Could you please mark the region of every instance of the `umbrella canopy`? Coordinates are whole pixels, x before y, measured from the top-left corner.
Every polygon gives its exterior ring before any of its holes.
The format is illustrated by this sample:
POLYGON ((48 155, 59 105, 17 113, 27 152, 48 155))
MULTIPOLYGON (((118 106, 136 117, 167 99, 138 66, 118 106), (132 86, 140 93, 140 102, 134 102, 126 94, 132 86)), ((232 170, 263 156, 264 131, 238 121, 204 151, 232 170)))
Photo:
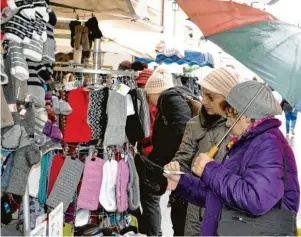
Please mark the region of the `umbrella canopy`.
POLYGON ((198 26, 207 38, 219 46, 226 52, 235 58, 251 70, 268 83, 274 89, 280 93, 290 104, 295 105, 301 96, 301 28, 287 23, 281 22, 271 15, 263 11, 251 7, 247 5, 237 3, 230 1, 208 0, 178 0, 179 4, 187 14, 198 26))
POLYGON ((290 24, 276 21, 278 22, 261 22, 237 28, 210 36, 208 39, 220 46, 224 50, 238 60, 268 83, 273 89, 277 91, 291 104, 295 105, 301 95, 301 28, 290 24))

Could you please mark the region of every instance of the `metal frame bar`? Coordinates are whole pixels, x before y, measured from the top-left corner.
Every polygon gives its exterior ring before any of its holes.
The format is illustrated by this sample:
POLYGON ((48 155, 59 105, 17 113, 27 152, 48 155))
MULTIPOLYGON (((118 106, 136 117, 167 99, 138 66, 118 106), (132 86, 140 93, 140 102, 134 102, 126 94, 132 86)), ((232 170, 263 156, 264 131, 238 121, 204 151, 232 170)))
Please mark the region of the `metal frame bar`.
POLYGON ((124 76, 137 76, 138 74, 137 72, 125 71, 111 70, 97 69, 97 70, 90 68, 83 68, 65 67, 54 67, 54 71, 72 72, 81 73, 101 74, 110 74, 124 76))

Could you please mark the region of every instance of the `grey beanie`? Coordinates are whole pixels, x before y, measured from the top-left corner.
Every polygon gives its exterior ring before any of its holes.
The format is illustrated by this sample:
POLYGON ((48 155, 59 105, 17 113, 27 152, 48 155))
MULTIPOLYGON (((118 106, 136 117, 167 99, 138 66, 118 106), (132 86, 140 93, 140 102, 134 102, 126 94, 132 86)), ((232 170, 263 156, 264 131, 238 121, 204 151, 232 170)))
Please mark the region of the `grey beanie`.
POLYGON ((252 99, 258 92, 262 87, 264 87, 249 107, 244 114, 248 117, 254 119, 261 119, 270 116, 281 115, 282 111, 281 107, 277 100, 274 97, 270 88, 263 83, 252 80, 253 81, 246 81, 236 85, 231 90, 228 95, 226 100, 232 107, 238 111, 238 113, 242 113, 252 99))

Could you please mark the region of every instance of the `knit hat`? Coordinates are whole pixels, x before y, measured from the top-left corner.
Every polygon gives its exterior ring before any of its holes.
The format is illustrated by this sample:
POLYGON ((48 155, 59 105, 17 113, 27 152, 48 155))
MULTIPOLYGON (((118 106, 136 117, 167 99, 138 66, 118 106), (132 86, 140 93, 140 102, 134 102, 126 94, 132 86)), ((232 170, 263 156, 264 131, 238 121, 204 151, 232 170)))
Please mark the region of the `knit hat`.
POLYGON ((41 157, 40 150, 39 152, 39 147, 33 144, 20 148, 18 148, 14 156, 13 167, 12 165, 11 175, 9 179, 8 185, 6 190, 4 190, 8 193, 10 193, 15 194, 20 196, 24 196, 28 180, 29 173, 32 166, 40 161, 41 157))
POLYGON ((242 113, 249 103, 259 91, 262 88, 261 92, 257 95, 255 99, 245 112, 244 114, 248 117, 254 119, 261 119, 269 116, 282 115, 282 110, 280 105, 273 95, 271 89, 263 83, 252 80, 238 84, 232 88, 227 97, 227 102, 235 109, 240 113, 242 113))
POLYGON ((75 143, 80 142, 85 143, 90 141, 91 137, 91 130, 87 122, 87 118, 89 101, 89 96, 87 92, 82 88, 78 88, 70 92, 68 97, 68 101, 73 111, 67 116, 67 120, 66 125, 64 136, 64 142, 69 143, 75 143))
POLYGON ((116 186, 118 170, 118 164, 116 160, 107 160, 103 167, 103 176, 99 198, 100 203, 107 212, 114 212, 117 210, 116 195, 116 186))
POLYGON ((85 167, 82 181, 78 199, 77 202, 78 207, 92 211, 97 210, 99 202, 99 196, 101 187, 103 172, 103 167, 105 163, 106 162, 102 159, 98 158, 86 157, 85 162, 85 167))
POLYGON ((118 162, 118 167, 117 182, 116 189, 117 209, 119 213, 121 213, 127 211, 128 207, 128 197, 127 188, 129 180, 129 168, 126 162, 123 159, 118 162))
POLYGON ((160 94, 165 90, 170 88, 174 86, 173 81, 172 75, 169 72, 167 68, 168 67, 161 65, 163 66, 159 66, 148 80, 145 86, 145 90, 147 93, 148 94, 160 94))
POLYGON ((151 69, 146 69, 141 72, 140 73, 136 80, 136 83, 139 84, 145 85, 150 77, 153 73, 154 71, 151 69))
POLYGON ((139 182, 139 178, 134 161, 134 159, 132 155, 130 153, 128 159, 129 173, 130 173, 128 186, 129 204, 129 208, 131 211, 135 211, 139 208, 140 202, 140 195, 139 182))
POLYGON ((118 71, 119 70, 130 70, 132 65, 132 63, 131 62, 126 60, 126 61, 121 62, 119 65, 118 71))
POLYGON ((72 201, 81 178, 84 169, 84 165, 81 161, 77 159, 73 159, 69 157, 66 157, 62 168, 60 172, 52 190, 48 199, 47 200, 46 204, 51 207, 54 208, 62 202, 63 202, 63 205, 64 211, 65 213, 68 208, 68 207, 72 201))
POLYGON ((240 82, 240 79, 238 75, 228 69, 224 68, 219 68, 210 73, 202 80, 198 81, 198 84, 203 87, 215 93, 220 94, 226 97, 233 86, 234 86, 240 82))

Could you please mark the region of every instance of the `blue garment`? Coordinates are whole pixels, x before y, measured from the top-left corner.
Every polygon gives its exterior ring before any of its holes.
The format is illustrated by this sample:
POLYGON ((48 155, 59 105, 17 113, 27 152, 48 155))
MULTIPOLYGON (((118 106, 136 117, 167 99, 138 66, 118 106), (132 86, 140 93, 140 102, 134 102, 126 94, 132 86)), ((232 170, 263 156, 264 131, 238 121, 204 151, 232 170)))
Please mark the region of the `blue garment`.
POLYGON ((290 125, 292 129, 295 129, 297 118, 297 116, 298 112, 296 111, 292 112, 285 112, 286 122, 286 133, 289 134, 290 132, 290 125))
POLYGON ((41 163, 41 175, 39 183, 38 201, 40 204, 44 204, 46 203, 47 195, 48 181, 49 173, 49 169, 50 153, 43 155, 41 163))
POLYGON ((11 172, 11 171, 13 164, 14 156, 13 158, 13 153, 10 153, 7 158, 8 159, 6 164, 5 168, 1 177, 1 188, 3 189, 7 188, 9 179, 11 172))

